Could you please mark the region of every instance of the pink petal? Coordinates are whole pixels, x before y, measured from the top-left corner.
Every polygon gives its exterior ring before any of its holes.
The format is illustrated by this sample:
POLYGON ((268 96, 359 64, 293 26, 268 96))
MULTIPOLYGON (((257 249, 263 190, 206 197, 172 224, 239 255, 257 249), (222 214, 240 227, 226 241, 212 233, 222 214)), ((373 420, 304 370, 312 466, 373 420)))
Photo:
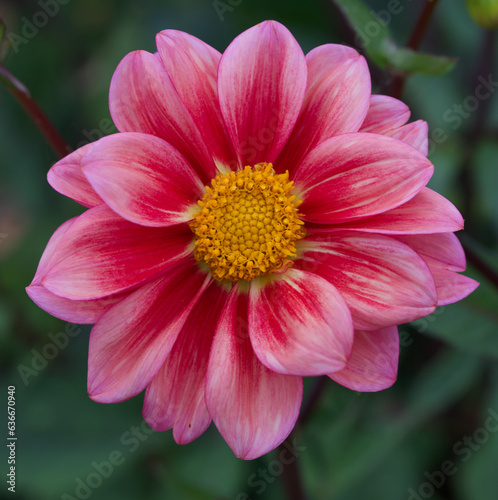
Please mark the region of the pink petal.
POLYGON ((412 146, 422 153, 424 156, 428 156, 428 123, 422 120, 418 120, 398 128, 389 130, 384 133, 386 135, 404 142, 412 146))
POLYGON ((187 224, 179 225, 167 228, 149 228, 130 223, 116 214, 103 204, 87 211, 75 220, 54 252, 49 269, 45 269, 40 282, 51 292, 66 299, 83 300, 105 297, 131 288, 143 281, 161 273, 191 253, 192 234, 187 224))
POLYGON ((404 235, 395 236, 397 239, 408 245, 413 249, 427 261, 434 261, 439 263, 445 268, 454 271, 464 271, 466 267, 465 253, 457 237, 452 233, 437 233, 435 234, 426 234, 404 235))
POLYGON ((173 436, 178 444, 186 444, 201 435, 209 426, 211 419, 205 401, 205 380, 212 341, 218 320, 227 297, 225 290, 214 282, 204 293, 190 314, 167 359, 148 387, 145 396, 143 414, 145 419, 154 430, 162 431, 173 428, 173 436))
POLYGON ((220 319, 211 351, 207 376, 206 401, 210 413, 218 429, 237 457, 248 460, 254 459, 267 453, 284 441, 294 426, 297 419, 302 398, 303 388, 301 377, 278 374, 268 369, 258 360, 253 351, 247 329, 247 296, 234 287, 231 291, 220 319))
POLYGON ((369 110, 361 127, 361 132, 367 132, 379 134, 384 134, 388 131, 399 127, 405 124, 408 120, 410 116, 410 111, 407 105, 397 99, 383 95, 372 95, 371 97, 369 110))
POLYGON ((397 326, 369 332, 355 331, 354 343, 351 356, 345 369, 329 375, 332 380, 352 390, 364 392, 370 392, 379 391, 391 387, 396 380, 399 354, 399 339, 397 326))
POLYGON ((400 141, 387 137, 374 134, 355 133, 337 136, 322 143, 309 154, 298 167, 294 176, 295 184, 302 194, 304 202, 300 208, 306 221, 325 223, 338 223, 387 211, 404 203, 416 195, 429 180, 433 171, 433 165, 421 154, 413 148, 400 141))
POLYGON ((90 338, 88 370, 88 389, 90 397, 96 402, 111 403, 123 401, 139 393, 147 386, 163 364, 186 320, 210 280, 206 275, 188 261, 138 289, 103 315, 92 330, 90 338))
POLYGON ((100 299, 79 301, 61 298, 47 290, 44 286, 37 284, 32 284, 26 288, 26 292, 34 303, 51 315, 65 321, 77 324, 93 324, 112 306, 127 296, 127 292, 113 295, 100 299))
POLYGON ((217 81, 218 65, 222 55, 216 50, 196 37, 180 31, 172 30, 165 30, 158 34, 156 38, 159 54, 164 65, 173 82, 176 89, 198 128, 216 164, 227 166, 234 162, 235 158, 232 147, 227 135, 220 108, 217 91, 217 81))
POLYGON ((266 21, 242 33, 232 42, 223 55, 219 66, 218 79, 218 87, 221 109, 228 132, 237 154, 238 166, 251 165, 261 162, 274 162, 289 137, 297 119, 303 100, 306 87, 307 73, 305 57, 301 49, 292 35, 283 25, 274 21, 266 21))
POLYGON ((95 190, 110 208, 130 222, 147 226, 163 227, 191 220, 192 216, 188 210, 193 206, 198 208, 196 201, 201 198, 204 190, 201 182, 197 174, 178 151, 162 139, 151 135, 136 133, 120 133, 100 139, 85 156, 83 160, 83 172, 95 190))
POLYGON ((447 199, 430 189, 425 187, 419 193, 402 205, 394 209, 372 216, 341 224, 323 226, 315 225, 312 230, 323 230, 328 232, 334 229, 343 229, 390 234, 403 234, 408 233, 415 234, 449 232, 457 231, 463 229, 463 219, 456 207, 447 199))
POLYGON ((47 179, 50 185, 57 191, 62 194, 71 198, 82 205, 88 207, 96 206, 102 203, 102 200, 92 187, 81 171, 81 162, 83 157, 91 148, 94 144, 87 144, 57 162, 49 171, 47 175, 47 179))
POLYGON ((438 298, 438 306, 448 305, 459 301, 471 294, 479 285, 478 282, 470 278, 445 268, 444 266, 437 262, 433 261, 428 261, 429 268, 430 268, 435 281, 438 298))
POLYGON ((350 354, 353 337, 353 330, 350 312, 344 300, 335 287, 321 277, 307 272, 291 269, 285 273, 284 278, 262 287, 252 282, 249 299, 249 330, 253 347, 258 358, 269 368, 279 373, 309 376, 325 374, 340 370, 344 367, 350 354))
POLYGON ((62 320, 78 324, 92 324, 96 322, 103 313, 126 296, 125 292, 100 299, 92 300, 78 301, 62 298, 50 292, 42 285, 41 278, 50 268, 55 262, 57 257, 56 250, 68 230, 78 218, 75 217, 62 224, 54 233, 50 239, 43 253, 31 285, 25 289, 30 298, 41 308, 50 314, 62 320))
POLYGON ((58 227, 48 242, 40 259, 39 264, 32 282, 32 284, 41 284, 41 278, 50 268, 56 261, 56 250, 63 240, 65 235, 69 229, 78 218, 79 217, 75 217, 68 220, 58 227))
POLYGON ((328 280, 340 293, 346 302, 352 314, 355 329, 374 330, 415 320, 432 313, 435 309, 437 297, 433 278, 424 260, 413 250, 406 245, 390 237, 365 233, 347 232, 335 232, 327 234, 306 237, 308 241, 312 242, 309 250, 303 250, 303 259, 310 262, 296 261, 295 266, 317 274, 328 280))
POLYGON ((304 102, 296 125, 282 153, 276 163, 276 168, 281 171, 289 170, 291 174, 307 153, 321 142, 336 135, 358 131, 367 113, 370 99, 370 76, 367 63, 354 49, 342 45, 328 44, 316 48, 306 55, 308 71, 308 82, 304 102))
POLYGON ((137 50, 127 55, 118 66, 111 81, 109 103, 111 115, 120 132, 141 132, 158 136, 168 142, 183 155, 196 171, 205 185, 216 175, 217 171, 209 150, 166 70, 159 55, 137 50))

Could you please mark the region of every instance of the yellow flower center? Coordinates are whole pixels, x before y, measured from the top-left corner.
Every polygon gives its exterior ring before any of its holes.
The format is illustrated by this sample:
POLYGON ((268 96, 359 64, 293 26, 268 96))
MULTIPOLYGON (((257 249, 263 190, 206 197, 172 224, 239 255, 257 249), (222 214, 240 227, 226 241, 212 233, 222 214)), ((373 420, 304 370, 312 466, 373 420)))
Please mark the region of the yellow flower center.
POLYGON ((189 225, 196 236, 194 255, 197 261, 206 263, 210 268, 214 278, 219 281, 228 280, 232 281, 251 280, 262 275, 282 272, 292 264, 290 259, 296 256, 295 242, 305 236, 304 223, 299 218, 297 207, 301 202, 292 194, 293 182, 289 180, 288 172, 276 175, 270 163, 260 163, 253 168, 246 166, 244 170, 217 175, 211 182, 212 187, 206 186, 207 191, 198 204, 202 207, 189 225))

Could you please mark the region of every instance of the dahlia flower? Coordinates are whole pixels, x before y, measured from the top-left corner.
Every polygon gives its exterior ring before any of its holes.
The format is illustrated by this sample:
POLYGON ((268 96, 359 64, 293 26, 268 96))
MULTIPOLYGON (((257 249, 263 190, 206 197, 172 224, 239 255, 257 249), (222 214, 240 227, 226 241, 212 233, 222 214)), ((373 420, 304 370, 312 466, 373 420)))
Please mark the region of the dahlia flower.
POLYGON ((434 169, 427 157, 427 124, 421 120, 407 124, 410 112, 405 104, 388 96, 372 95, 367 61, 350 47, 332 44, 317 47, 305 56, 290 32, 278 22, 266 21, 240 34, 222 54, 190 34, 167 29, 157 35, 157 53, 138 51, 128 54, 118 66, 110 86, 110 112, 119 132, 81 148, 52 166, 47 177, 53 188, 89 209, 59 227, 48 243, 28 293, 41 308, 66 321, 95 324, 89 337, 88 394, 96 402, 117 403, 145 391, 143 416, 154 430, 172 429, 177 443, 188 443, 203 433, 212 421, 237 456, 251 460, 277 447, 293 429, 302 401, 303 377, 324 375, 355 391, 378 391, 393 385, 397 374, 399 343, 397 325, 431 314, 437 306, 461 300, 478 285, 456 272, 465 270, 465 257, 454 232, 464 227, 460 214, 448 200, 426 187, 434 169))

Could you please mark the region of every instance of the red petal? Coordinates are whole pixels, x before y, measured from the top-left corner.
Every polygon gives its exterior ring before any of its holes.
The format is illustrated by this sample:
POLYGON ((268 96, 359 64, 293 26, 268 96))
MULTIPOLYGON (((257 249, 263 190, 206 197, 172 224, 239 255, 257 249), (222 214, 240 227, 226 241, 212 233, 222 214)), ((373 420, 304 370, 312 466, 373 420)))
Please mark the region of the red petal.
POLYGON ((181 154, 169 144, 161 139, 152 135, 136 133, 121 133, 100 139, 83 159, 83 172, 95 190, 114 211, 131 222, 147 226, 163 227, 191 220, 192 216, 189 211, 202 196, 204 190, 200 179, 181 154))
POLYGON ((211 346, 216 326, 227 295, 224 289, 214 282, 204 293, 192 311, 177 339, 167 359, 147 389, 144 402, 143 416, 153 429, 163 431, 172 428, 175 440, 181 444, 188 443, 202 434, 210 424, 211 418, 205 403, 205 380, 211 346))
POLYGON ((217 165, 229 165, 234 162, 235 156, 225 128, 221 113, 217 91, 217 81, 218 65, 222 55, 216 50, 196 37, 180 31, 172 30, 165 30, 158 34, 156 39, 160 57, 173 82, 175 87, 193 119, 217 165))
POLYGON ((399 339, 397 327, 393 326, 388 328, 369 332, 355 331, 355 335, 352 353, 346 368, 328 376, 336 382, 352 390, 364 392, 370 392, 379 391, 391 387, 396 380, 399 354, 399 339))
POLYGON ((42 309, 61 320, 77 324, 94 324, 108 309, 128 295, 125 292, 100 299, 79 301, 61 298, 47 290, 44 286, 37 284, 32 284, 25 289, 31 299, 42 309))
POLYGON ((390 237, 365 233, 347 232, 335 232, 328 235, 307 237, 308 241, 313 241, 315 246, 303 251, 303 257, 307 262, 297 261, 295 266, 316 273, 325 278, 338 289, 351 311, 355 329, 373 330, 412 321, 432 313, 435 309, 437 298, 433 278, 424 260, 414 251, 406 245, 390 237))
POLYGON ((103 297, 132 288, 146 279, 158 275, 191 253, 190 248, 193 237, 188 225, 184 224, 165 228, 152 228, 140 226, 127 221, 113 212, 105 204, 87 211, 76 219, 65 234, 61 242, 54 251, 49 268, 44 271, 41 282, 49 291, 61 297, 78 300, 83 300, 103 297))
POLYGON ((258 358, 269 368, 279 373, 309 376, 325 374, 340 370, 345 366, 350 353, 353 337, 353 330, 350 312, 343 298, 336 288, 324 279, 311 273, 291 269, 285 273, 284 278, 262 287, 252 283, 249 300, 249 330, 253 347, 258 358))
POLYGON ((96 206, 102 203, 102 199, 95 191, 83 174, 81 168, 81 162, 84 156, 91 148, 94 144, 89 144, 80 148, 57 162, 49 171, 47 175, 47 179, 50 185, 57 191, 62 194, 71 198, 82 205, 88 207, 96 206))
POLYGON ((283 442, 293 428, 297 419, 302 398, 302 377, 277 374, 264 366, 256 357, 252 348, 247 329, 247 296, 239 292, 238 287, 233 287, 220 319, 211 351, 207 377, 206 400, 209 411, 218 429, 237 457, 249 460, 264 455, 283 442))
POLYGON ((76 217, 62 224, 54 233, 47 244, 39 263, 39 265, 32 282, 26 289, 27 294, 38 306, 52 315, 62 320, 78 324, 94 324, 102 314, 113 305, 125 297, 126 293, 117 294, 103 299, 81 301, 77 301, 61 298, 47 290, 41 283, 41 278, 52 265, 54 261, 55 250, 62 240, 68 230, 76 220, 76 217))
POLYGON ((395 129, 405 124, 408 120, 410 116, 410 111, 407 105, 397 99, 383 95, 372 95, 368 112, 360 130, 363 132, 367 132, 379 134, 383 134, 390 130, 395 129))
POLYGON ((453 204, 441 195, 425 187, 409 201, 396 208, 383 213, 342 224, 328 225, 313 225, 313 230, 328 232, 335 229, 343 229, 390 234, 426 234, 457 231, 463 229, 463 218, 453 204))
POLYGON ((412 146, 422 153, 424 156, 428 156, 428 123, 422 120, 418 120, 398 128, 389 130, 384 133, 386 135, 404 142, 412 146))
POLYGON ((158 136, 168 142, 180 152, 194 168, 205 185, 216 175, 217 170, 207 146, 167 72, 158 54, 153 54, 143 51, 136 51, 127 55, 118 66, 111 81, 109 103, 111 115, 120 132, 141 132, 158 136))
POLYGON ((147 386, 163 364, 188 316, 211 279, 188 262, 177 267, 155 280, 141 287, 104 314, 92 330, 90 338, 88 370, 88 389, 90 397, 97 402, 112 403, 125 400, 139 393, 147 386))
POLYGON ((280 23, 273 21, 265 21, 239 35, 226 50, 220 62, 218 76, 218 87, 221 109, 228 132, 237 154, 238 166, 251 165, 261 162, 274 162, 289 137, 296 122, 303 100, 306 87, 307 72, 304 54, 291 33, 280 23))
POLYGON ((387 211, 404 203, 417 194, 432 176, 433 165, 421 154, 413 148, 400 141, 374 134, 355 133, 338 136, 325 141, 311 152, 298 167, 294 176, 296 187, 301 191, 304 202, 300 209, 306 215, 302 218, 307 221, 326 223, 338 223, 387 211))
POLYGON ((430 234, 400 235, 395 237, 411 247, 427 261, 433 260, 441 264, 445 268, 454 271, 464 271, 466 267, 465 253, 457 237, 452 233, 438 233, 434 234, 430 234))
POLYGON ((342 45, 328 44, 316 48, 307 54, 308 80, 306 94, 300 114, 291 136, 276 163, 276 168, 283 173, 286 169, 291 173, 309 151, 325 140, 342 133, 357 132, 364 119, 368 109, 370 97, 370 76, 366 60, 353 49, 342 45))
POLYGON ((468 277, 447 269, 442 265, 434 261, 428 261, 428 264, 434 278, 438 297, 438 306, 448 305, 459 301, 471 294, 479 285, 478 282, 468 277))

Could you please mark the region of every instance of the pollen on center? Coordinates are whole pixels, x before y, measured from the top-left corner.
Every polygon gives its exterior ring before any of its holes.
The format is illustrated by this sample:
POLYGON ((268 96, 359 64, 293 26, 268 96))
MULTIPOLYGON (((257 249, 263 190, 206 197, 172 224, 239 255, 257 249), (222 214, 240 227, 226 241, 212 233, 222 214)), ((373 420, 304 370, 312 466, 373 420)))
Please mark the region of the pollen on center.
POLYGON ((304 223, 300 218, 297 208, 301 203, 291 192, 293 188, 293 182, 289 180, 288 172, 276 175, 271 163, 259 163, 253 168, 246 166, 243 170, 217 175, 211 182, 211 187, 206 186, 206 193, 198 203, 201 208, 189 225, 196 236, 194 256, 196 260, 207 264, 216 280, 225 281, 251 280, 262 275, 281 272, 292 263, 291 259, 296 256, 295 242, 305 236, 304 223))

